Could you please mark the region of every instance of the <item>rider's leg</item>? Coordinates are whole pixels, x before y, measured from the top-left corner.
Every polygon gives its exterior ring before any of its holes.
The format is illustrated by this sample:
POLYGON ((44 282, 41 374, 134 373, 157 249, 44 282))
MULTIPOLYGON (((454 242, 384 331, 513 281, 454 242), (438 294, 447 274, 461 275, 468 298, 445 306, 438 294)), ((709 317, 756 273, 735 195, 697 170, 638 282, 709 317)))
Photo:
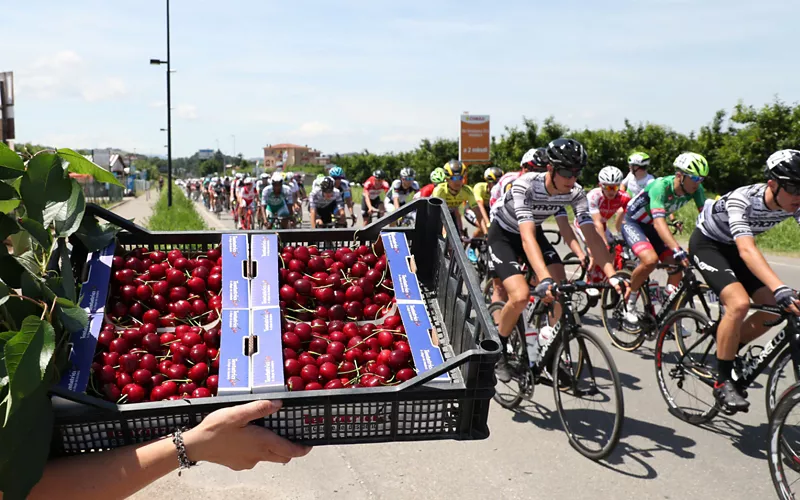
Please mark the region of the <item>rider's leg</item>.
MULTIPOLYGON (((742 325, 740 336, 740 345, 745 345, 764 334, 770 327, 765 326, 764 323, 775 318, 773 314, 762 312, 756 312, 746 319, 742 325)), ((753 303, 771 305, 776 305, 774 295, 767 286, 763 286, 752 294, 753 303)))
POLYGON ((507 292, 508 296, 508 300, 503 308, 500 312, 498 319, 498 331, 502 337, 508 338, 514 326, 527 305, 530 297, 530 291, 523 274, 513 274, 502 281, 503 286, 507 292))

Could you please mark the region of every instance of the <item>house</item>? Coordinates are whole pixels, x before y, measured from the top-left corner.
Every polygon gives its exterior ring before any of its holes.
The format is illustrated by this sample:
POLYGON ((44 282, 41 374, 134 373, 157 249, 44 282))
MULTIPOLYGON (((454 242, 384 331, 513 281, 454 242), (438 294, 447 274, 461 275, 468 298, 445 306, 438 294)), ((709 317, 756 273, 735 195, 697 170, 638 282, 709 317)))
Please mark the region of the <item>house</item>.
POLYGON ((264 147, 264 168, 275 168, 277 163, 283 163, 284 166, 288 166, 308 164, 324 165, 329 163, 329 159, 319 151, 308 147, 289 143, 281 143, 264 147))

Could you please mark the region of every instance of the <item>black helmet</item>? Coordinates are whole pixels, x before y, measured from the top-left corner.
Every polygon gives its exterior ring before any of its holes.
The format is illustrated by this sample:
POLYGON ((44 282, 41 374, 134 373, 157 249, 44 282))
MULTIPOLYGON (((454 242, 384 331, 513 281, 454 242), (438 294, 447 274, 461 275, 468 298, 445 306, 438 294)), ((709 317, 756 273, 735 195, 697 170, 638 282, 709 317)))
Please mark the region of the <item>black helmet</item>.
POLYGON ((768 158, 765 173, 767 178, 779 181, 787 181, 791 183, 800 183, 800 151, 790 149, 786 149, 775 152, 768 158))
POLYGON ((320 182, 320 189, 324 192, 332 192, 334 188, 334 179, 330 177, 324 177, 320 182))
POLYGON ((385 180, 387 177, 386 173, 381 169, 378 169, 373 172, 373 175, 376 179, 381 180, 385 180))
POLYGON ((587 154, 582 144, 572 139, 566 138, 561 138, 550 142, 546 149, 546 153, 548 161, 555 169, 561 167, 575 170, 579 170, 585 167, 587 163, 587 154))

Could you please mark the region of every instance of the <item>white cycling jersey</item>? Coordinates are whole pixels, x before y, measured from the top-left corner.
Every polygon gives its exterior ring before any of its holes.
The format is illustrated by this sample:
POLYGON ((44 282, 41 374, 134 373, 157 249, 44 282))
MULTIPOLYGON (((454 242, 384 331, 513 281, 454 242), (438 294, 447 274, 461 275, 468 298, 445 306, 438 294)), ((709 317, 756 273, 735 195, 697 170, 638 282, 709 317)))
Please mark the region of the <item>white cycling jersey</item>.
POLYGON ((649 173, 641 179, 637 179, 633 173, 629 173, 621 183, 621 188, 625 190, 630 196, 632 198, 636 197, 647 185, 655 180, 655 177, 649 173))
POLYGON ((412 197, 421 189, 417 181, 413 181, 407 190, 402 187, 402 181, 396 178, 392 183, 387 195, 386 198, 393 206, 392 198, 398 198, 401 205, 406 203, 408 197, 412 197))
POLYGON ((342 198, 341 193, 338 189, 334 188, 332 198, 325 198, 323 191, 319 188, 314 188, 309 196, 309 209, 313 209, 326 208, 332 204, 336 204, 340 208, 342 204, 342 198))

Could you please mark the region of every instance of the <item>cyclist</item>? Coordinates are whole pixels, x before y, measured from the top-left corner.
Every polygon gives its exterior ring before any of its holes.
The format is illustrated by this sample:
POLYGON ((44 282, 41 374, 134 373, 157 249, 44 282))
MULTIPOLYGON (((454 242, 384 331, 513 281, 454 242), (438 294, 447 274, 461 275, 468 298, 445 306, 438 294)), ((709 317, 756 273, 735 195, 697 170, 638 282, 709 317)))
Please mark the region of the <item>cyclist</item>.
MULTIPOLYGON (((554 214, 563 237, 579 258, 583 258, 583 253, 566 216, 565 205, 571 205, 582 228, 587 228, 584 236, 597 261, 615 287, 622 292, 624 279, 616 275, 609 255, 594 227, 583 188, 575 181, 587 162, 587 155, 583 146, 575 140, 562 138, 550 142, 546 150, 549 165, 546 173, 527 173, 518 178, 507 193, 492 208, 493 223, 488 234, 490 268, 502 281, 503 288, 508 292, 508 300, 498 316, 498 326, 504 355, 507 351, 507 340, 520 315, 529 302, 530 290, 519 264, 520 258, 529 264, 539 280, 533 294, 552 302, 551 286, 567 278, 559 255, 546 238, 541 228, 542 222, 554 214)), ((497 378, 504 382, 510 381, 511 375, 505 356, 501 356, 496 367, 497 378)), ((560 318, 561 308, 555 303, 552 324, 560 318)))
POLYGON ((294 209, 294 213, 296 216, 298 222, 302 222, 302 216, 303 212, 302 207, 302 200, 307 198, 306 192, 303 183, 304 174, 300 172, 290 172, 286 174, 285 180, 291 181, 290 186, 292 190, 294 209))
POLYGON ((313 189, 309 196, 309 205, 311 228, 315 229, 318 224, 325 224, 333 221, 334 214, 337 218, 340 225, 346 225, 344 221, 344 211, 342 206, 343 202, 340 191, 335 188, 334 180, 330 177, 324 177, 317 187, 313 189))
POLYGON ((547 172, 547 167, 546 148, 532 148, 524 154, 520 162, 520 170, 504 174, 495 185, 491 188, 489 203, 491 207, 509 190, 513 181, 525 173, 530 172, 547 172))
POLYGON ((391 213, 407 203, 408 198, 413 198, 416 193, 420 191, 419 185, 415 179, 417 173, 411 168, 405 167, 400 170, 400 178, 393 181, 384 201, 385 209, 387 213, 391 213))
POLYGON ((257 220, 260 222, 266 222, 266 217, 265 208, 261 202, 261 194, 266 187, 270 182, 270 176, 267 172, 262 172, 259 177, 259 178, 255 183, 255 191, 257 194, 256 198, 257 212, 257 220))
POLYGON ((285 184, 283 176, 280 172, 274 172, 269 180, 260 193, 261 205, 265 212, 265 221, 276 218, 280 219, 281 228, 287 228, 289 224, 293 209, 293 202, 292 188, 285 184))
MULTIPOLYGON (((482 220, 489 221, 490 203, 490 193, 493 187, 503 175, 503 171, 497 167, 490 167, 485 170, 483 175, 484 181, 476 183, 472 188, 482 220)), ((477 223, 475 212, 471 208, 466 208, 464 215, 466 220, 475 227, 473 234, 473 238, 479 238, 486 234, 477 223)), ((467 250, 468 259, 472 262, 477 262, 478 256, 474 248, 471 246, 467 250)))
POLYGON ((365 182, 363 186, 361 207, 362 211, 362 219, 366 225, 371 219, 372 212, 378 212, 380 218, 384 215, 384 208, 380 198, 380 194, 388 192, 390 186, 388 182, 386 173, 380 169, 376 169, 373 173, 365 182))
MULTIPOLYGON (((624 213, 631 199, 627 193, 620 190, 620 185, 623 179, 623 172, 614 166, 605 166, 598 174, 599 187, 592 189, 587 195, 589 210, 595 229, 608 247, 613 235, 607 226, 607 221, 616 215, 616 233, 620 234, 624 213)), ((604 272, 597 266, 593 264, 593 258, 587 267, 589 270, 587 282, 594 283, 602 281, 605 277, 604 272)), ((585 238, 576 218, 574 225, 578 235, 585 244, 585 238)), ((599 289, 588 289, 586 293, 593 297, 599 295, 599 289)))
MULTIPOLYGON (((433 190, 432 196, 440 198, 445 201, 458 229, 459 235, 463 234, 463 223, 461 213, 459 209, 461 205, 465 203, 470 207, 474 207, 477 203, 472 189, 468 186, 463 184, 465 169, 462 162, 458 160, 451 160, 442 167, 448 180, 445 183, 439 184, 433 190)), ((476 222, 485 232, 487 221, 482 218, 477 212, 476 214, 476 222)))
POLYGON ((239 218, 239 206, 240 202, 238 194, 243 177, 243 173, 236 173, 233 180, 231 184, 230 201, 231 209, 233 213, 234 221, 234 225, 237 226, 239 218))
POLYGON ((339 190, 342 194, 343 202, 345 207, 349 208, 354 223, 356 218, 354 207, 349 181, 346 180, 344 170, 340 167, 336 165, 332 165, 329 171, 329 176, 334 179, 335 188, 339 190))
MULTIPOLYGON (((241 228, 244 229, 244 220, 246 209, 254 204, 257 194, 253 185, 253 179, 249 176, 244 178, 238 190, 238 205, 239 219, 241 222, 241 228)), ((250 220, 251 225, 250 229, 252 229, 252 220, 250 220)))
MULTIPOLYGON (((627 244, 640 261, 631 276, 630 294, 628 298, 625 320, 632 325, 638 324, 639 319, 635 309, 639 289, 656 267, 659 260, 667 264, 679 262, 683 265, 689 265, 687 253, 674 238, 666 221, 667 214, 671 214, 693 199, 698 211, 702 210, 705 202, 705 196, 702 184, 710 169, 707 161, 702 155, 688 151, 678 156, 674 162, 675 174, 659 178, 647 185, 628 205, 622 226, 623 236, 627 244)), ((667 295, 671 294, 681 280, 681 272, 669 275, 666 290, 667 295)))
POLYGON ((209 186, 211 182, 211 176, 207 176, 203 179, 202 183, 203 203, 207 210, 212 208, 210 197, 211 198, 209 191, 209 186))
POLYGON ((709 287, 720 297, 724 311, 717 327, 716 348, 718 375, 713 392, 718 403, 729 411, 747 411, 749 403, 732 383, 734 359, 740 348, 762 335, 768 328, 763 325, 772 315, 758 312, 746 318, 751 296, 755 303, 777 305, 800 316, 800 303, 796 292, 786 285, 772 269, 755 244, 755 236, 767 231, 791 216, 800 223, 800 150, 782 150, 770 155, 764 172, 767 182, 740 187, 722 196, 719 200, 707 202, 698 218, 697 226, 690 239, 691 255, 709 287))
POLYGON ((628 193, 632 199, 643 190, 647 185, 655 180, 655 177, 647 172, 650 162, 650 158, 648 154, 643 152, 635 152, 629 156, 628 161, 629 169, 629 173, 622 182, 622 189, 628 193))
MULTIPOLYGON (((225 176, 224 181, 222 182, 224 189, 227 193, 231 193, 231 186, 232 180, 229 176, 225 176)), ((230 198, 226 196, 225 203, 225 209, 228 210, 230 209, 230 198)))
POLYGON ((431 197, 432 193, 436 186, 442 183, 446 182, 447 178, 444 169, 438 167, 431 172, 430 177, 431 184, 426 185, 421 188, 414 196, 414 198, 424 198, 431 197))

